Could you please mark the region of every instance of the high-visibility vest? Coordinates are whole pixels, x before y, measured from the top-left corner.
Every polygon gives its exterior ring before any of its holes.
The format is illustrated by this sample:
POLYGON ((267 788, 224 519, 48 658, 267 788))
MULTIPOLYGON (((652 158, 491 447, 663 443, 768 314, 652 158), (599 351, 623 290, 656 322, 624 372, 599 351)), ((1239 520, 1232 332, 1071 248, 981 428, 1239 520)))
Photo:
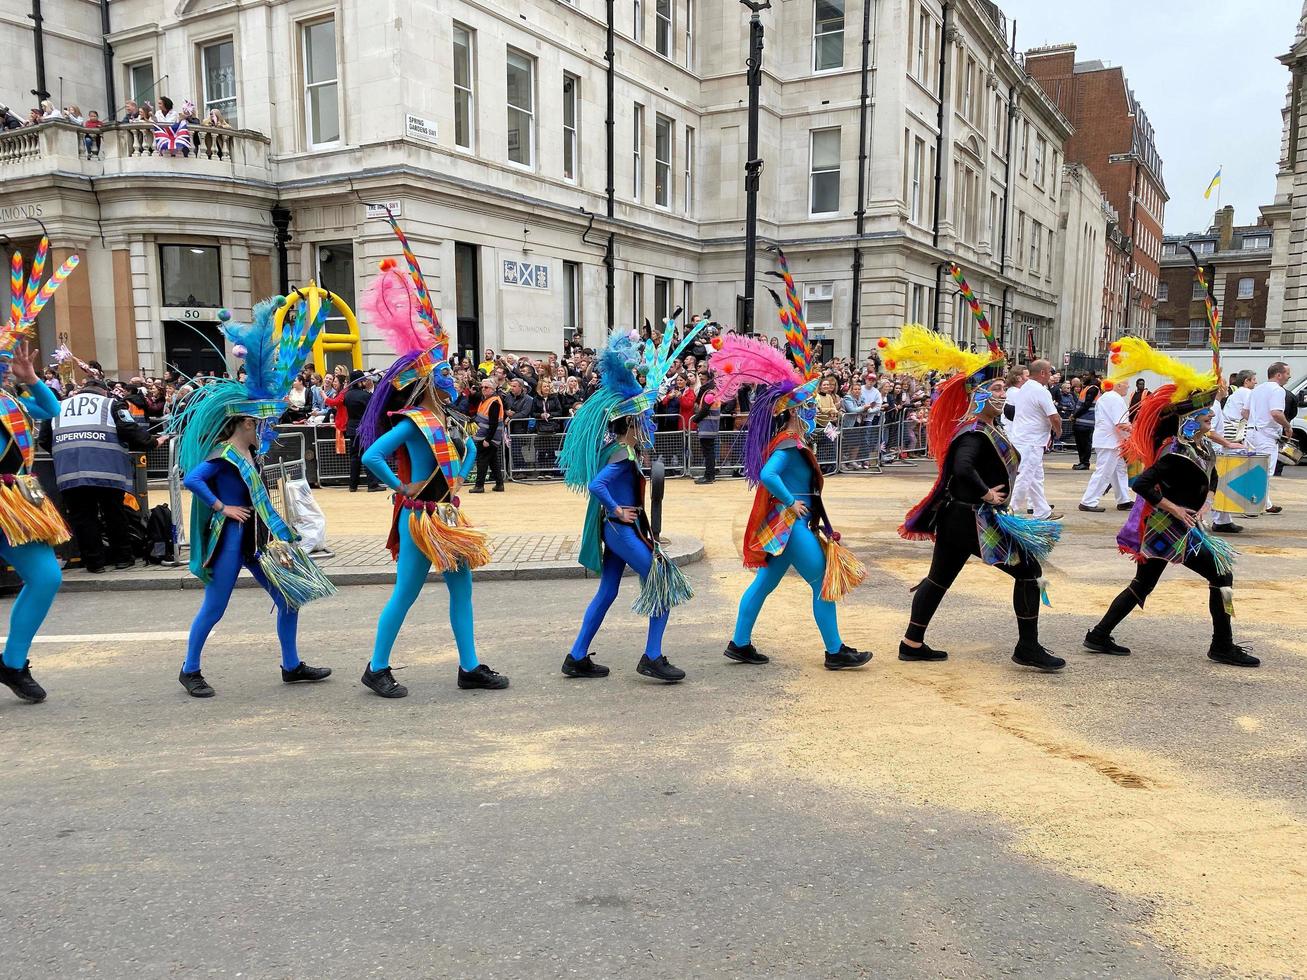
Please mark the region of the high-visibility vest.
POLYGON ((53 431, 52 452, 59 490, 85 486, 109 487, 127 491, 132 488, 134 472, 131 453, 119 440, 115 416, 115 401, 107 396, 84 392, 73 395, 62 403, 60 413, 52 422, 53 431))

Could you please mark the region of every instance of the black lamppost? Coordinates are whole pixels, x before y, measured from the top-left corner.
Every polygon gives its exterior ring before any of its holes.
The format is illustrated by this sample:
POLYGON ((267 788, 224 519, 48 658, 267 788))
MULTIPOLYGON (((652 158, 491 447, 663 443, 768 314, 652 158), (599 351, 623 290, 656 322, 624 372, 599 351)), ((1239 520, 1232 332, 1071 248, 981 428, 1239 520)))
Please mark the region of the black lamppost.
POLYGON ((762 67, 764 30, 759 12, 771 8, 771 0, 739 0, 751 10, 750 27, 750 53, 747 61, 748 103, 746 181, 745 293, 743 307, 743 322, 737 326, 741 334, 753 334, 755 319, 755 263, 757 224, 757 197, 763 160, 759 159, 759 101, 762 67))
POLYGON ((283 296, 289 293, 288 245, 293 241, 289 231, 291 220, 291 212, 285 207, 278 205, 270 209, 275 232, 274 238, 280 271, 280 291, 283 296))

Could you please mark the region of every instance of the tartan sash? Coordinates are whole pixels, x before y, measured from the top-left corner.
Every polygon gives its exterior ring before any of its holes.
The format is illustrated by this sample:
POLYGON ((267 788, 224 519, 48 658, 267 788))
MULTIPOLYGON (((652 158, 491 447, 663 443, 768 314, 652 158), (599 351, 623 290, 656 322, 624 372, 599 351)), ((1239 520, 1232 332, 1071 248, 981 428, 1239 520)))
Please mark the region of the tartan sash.
POLYGON ((257 515, 275 538, 284 541, 295 541, 296 537, 275 509, 258 469, 249 458, 236 451, 229 443, 224 443, 218 456, 230 463, 237 469, 250 494, 253 507, 257 515))
POLYGON ((395 413, 407 418, 416 425, 427 441, 445 479, 451 486, 457 474, 460 459, 457 449, 449 438, 444 425, 434 412, 421 407, 408 409, 395 413))
POLYGON ((28 416, 19 399, 6 392, 0 392, 0 422, 12 441, 18 448, 21 454, 24 474, 30 469, 34 456, 35 448, 28 416))
MULTIPOLYGON (((744 563, 746 567, 761 567, 769 556, 776 556, 784 551, 798 518, 794 512, 782 507, 760 483, 756 490, 754 504, 746 528, 744 546, 744 563)), ((784 431, 775 437, 769 445, 764 458, 770 458, 772 454, 782 448, 794 448, 799 450, 807 460, 813 472, 812 505, 819 501, 825 480, 813 451, 784 431)))

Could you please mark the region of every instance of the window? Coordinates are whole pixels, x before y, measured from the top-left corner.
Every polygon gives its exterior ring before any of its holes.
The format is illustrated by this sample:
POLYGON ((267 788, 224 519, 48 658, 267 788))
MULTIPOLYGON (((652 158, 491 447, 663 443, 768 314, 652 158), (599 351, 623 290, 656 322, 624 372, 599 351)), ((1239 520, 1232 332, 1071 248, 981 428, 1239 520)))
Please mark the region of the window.
POLYGON ((694 0, 685 0, 684 17, 683 25, 684 29, 683 45, 684 51, 684 63, 686 68, 693 68, 694 56, 693 33, 693 6, 694 0))
POLYGON ((1271 240, 1270 236, 1245 236, 1242 240, 1242 248, 1245 250, 1262 249, 1271 247, 1271 240))
POLYGON ((578 132, 579 78, 565 73, 563 79, 563 177, 574 182, 577 178, 578 142, 578 132))
POLYGON ((814 20, 813 71, 818 72, 842 68, 844 55, 844 0, 814 0, 814 20))
POLYGON ((1235 322, 1234 339, 1234 343, 1249 343, 1251 336, 1251 318, 1236 318, 1235 322))
POLYGON ((304 68, 304 100, 307 135, 310 148, 340 143, 341 137, 338 104, 338 80, 336 42, 334 18, 302 26, 302 56, 304 68))
POLYGON ((642 0, 632 0, 633 22, 631 37, 636 43, 641 43, 643 36, 643 17, 642 0))
POLYGON ((1156 324, 1156 342, 1160 345, 1165 345, 1171 343, 1172 327, 1172 321, 1167 319, 1159 319, 1156 324))
POLYGON ((534 166, 534 62, 528 55, 510 48, 507 54, 507 144, 509 161, 528 167, 534 166))
POLYGON ((1019 268, 1024 258, 1025 244, 1025 239, 1026 217, 1024 212, 1019 211, 1018 216, 1017 227, 1016 248, 1014 252, 1014 264, 1019 268))
MULTIPOLYGON (((694 128, 687 126, 685 132, 684 200, 683 200, 684 212, 688 215, 693 213, 695 181, 695 132, 694 128)), ((690 308, 686 305, 687 313, 690 308)))
POLYGON ((1000 245, 1001 231, 1001 215, 999 203, 999 196, 997 192, 991 192, 989 214, 989 238, 992 257, 997 258, 1000 245))
POLYGON ((693 284, 688 281, 684 281, 682 289, 682 301, 681 305, 684 312, 685 321, 688 325, 693 322, 693 318, 695 314, 692 302, 693 288, 693 284))
POLYGON ((1176 245, 1173 243, 1167 243, 1162 245, 1161 254, 1164 256, 1174 256, 1176 253, 1176 245))
POLYGON ((1196 278, 1192 284, 1191 299, 1196 300, 1202 300, 1206 298, 1207 292, 1201 283, 1196 278))
POLYGON ((914 139, 911 166, 911 181, 909 205, 909 221, 920 225, 923 184, 924 175, 922 170, 925 147, 924 141, 919 138, 914 139))
POLYGON ((160 245, 161 306, 214 309, 222 308, 219 248, 215 246, 160 245))
POLYGON ((580 326, 580 267, 576 262, 563 261, 563 280, 562 284, 564 307, 563 320, 564 344, 570 343, 580 326))
POLYGON ((1192 247, 1195 253, 1200 255, 1213 254, 1215 250, 1215 242, 1211 241, 1192 242, 1192 247))
MULTIPOLYGON (((317 245, 317 281, 319 285, 340 297, 352 310, 355 306, 354 252, 352 242, 321 244, 317 245)), ((334 333, 345 333, 349 331, 344 317, 334 306, 326 319, 327 330, 334 333)))
POLYGON ((1037 186, 1043 186, 1046 177, 1045 168, 1045 159, 1047 148, 1047 142, 1042 136, 1038 136, 1035 143, 1034 166, 1034 181, 1037 186))
POLYGON ((640 202, 642 195, 642 151, 643 129, 644 107, 637 103, 634 107, 633 114, 633 182, 632 199, 640 202))
POLYGON ((643 309, 643 294, 644 278, 643 273, 632 273, 632 294, 631 321, 634 329, 639 329, 642 325, 644 317, 643 309))
POLYGON ((1022 153, 1021 172, 1023 175, 1029 173, 1030 151, 1030 142, 1031 128, 1029 122, 1025 122, 1023 126, 1022 153))
POLYGON ((841 133, 839 128, 811 131, 810 162, 810 214, 826 214, 838 212, 840 191, 840 145, 841 133))
POLYGON ((234 46, 231 38, 202 47, 201 54, 203 93, 202 114, 207 122, 211 110, 217 110, 233 128, 238 128, 238 113, 236 97, 236 78, 234 64, 234 46))
POLYGON ((668 208, 672 206, 673 193, 672 186, 672 162, 674 135, 674 122, 669 118, 659 115, 656 119, 655 144, 655 204, 659 207, 668 208))
POLYGON ((925 311, 925 302, 924 298, 925 288, 921 285, 915 284, 911 286, 909 308, 907 322, 913 324, 922 324, 925 311))
POLYGON ((963 96, 961 101, 963 117, 972 120, 976 64, 972 58, 968 55, 963 78, 963 96))
POLYGON ((830 329, 833 321, 833 300, 834 286, 832 282, 805 284, 803 290, 803 316, 810 330, 817 331, 830 329))
POLYGON ((148 99, 153 100, 155 85, 152 62, 146 61, 126 66, 128 84, 127 89, 134 101, 140 102, 148 99))
POLYGON ((1002 95, 996 93, 994 97, 991 140, 991 148, 996 152, 1003 153, 1003 124, 1005 119, 1004 102, 1002 95))
POLYGON ((1196 319, 1191 319, 1189 325, 1188 341, 1189 345, 1203 345, 1207 339, 1208 327, 1206 320, 1196 319))
POLYGON ((917 79, 925 84, 929 82, 928 73, 929 67, 928 43, 933 21, 930 15, 924 11, 919 14, 917 31, 914 74, 917 79))
POLYGON ((1037 220, 1032 223, 1032 231, 1030 243, 1030 272, 1038 274, 1041 264, 1040 260, 1042 241, 1042 226, 1037 220))
POLYGON ((1054 233, 1051 227, 1047 231, 1047 242, 1045 276, 1046 280, 1052 280, 1054 256, 1054 233))
POLYGON ((672 282, 669 278, 654 277, 654 298, 655 308, 654 325, 656 330, 660 331, 664 329, 664 325, 671 311, 672 293, 672 282))
POLYGON ((655 47, 658 54, 666 58, 671 58, 673 54, 673 19, 672 0, 655 0, 655 47))
POLYGON ((1254 280, 1251 278, 1240 278, 1238 285, 1238 290, 1237 299, 1249 299, 1253 298, 1254 292, 1254 280))
POLYGON ((472 32, 456 24, 453 29, 453 68, 455 145, 464 149, 472 149, 475 132, 473 89, 473 45, 472 32))
POLYGON ((1165 302, 1169 301, 1169 284, 1166 282, 1159 282, 1158 291, 1158 297, 1159 302, 1165 302))

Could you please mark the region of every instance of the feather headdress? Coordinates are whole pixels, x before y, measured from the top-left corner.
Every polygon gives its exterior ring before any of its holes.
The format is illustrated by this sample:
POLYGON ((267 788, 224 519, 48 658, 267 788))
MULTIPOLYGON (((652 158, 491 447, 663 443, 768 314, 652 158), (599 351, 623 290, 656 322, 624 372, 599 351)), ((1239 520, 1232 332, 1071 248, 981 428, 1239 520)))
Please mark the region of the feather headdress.
POLYGON ((0 336, 0 374, 7 370, 14 350, 20 343, 32 336, 32 326, 40 312, 81 261, 77 255, 70 255, 44 284, 42 279, 49 254, 49 240, 43 236, 40 240, 29 274, 24 277, 24 261, 21 253, 16 251, 11 255, 10 268, 11 297, 8 320, 0 336))
POLYGON ((254 308, 251 323, 243 324, 233 320, 229 311, 220 311, 219 318, 236 355, 243 360, 246 377, 242 387, 247 391, 243 403, 229 406, 227 415, 244 415, 263 418, 279 416, 284 410, 286 399, 296 376, 311 353, 313 347, 322 331, 331 308, 331 302, 321 304, 314 315, 310 313, 308 302, 302 296, 284 319, 280 330, 277 325, 277 313, 285 303, 285 298, 279 296, 259 302, 254 308))
POLYGON ((1153 349, 1141 338, 1125 337, 1111 345, 1109 357, 1110 371, 1103 387, 1114 387, 1134 375, 1152 371, 1170 381, 1146 397, 1137 410, 1129 438, 1124 447, 1126 457, 1133 462, 1151 465, 1161 444, 1179 431, 1182 417, 1195 413, 1209 410, 1221 382, 1214 372, 1200 372, 1194 368, 1153 349))
POLYGON ((640 365, 640 357, 636 342, 639 334, 619 326, 613 330, 606 345, 598 354, 596 362, 600 377, 599 388, 581 404, 569 424, 558 461, 566 486, 579 493, 587 493, 590 482, 602 467, 603 449, 609 438, 609 423, 619 416, 614 414, 624 403, 641 395, 645 390, 636 373, 640 365))
POLYGON ((436 364, 448 358, 449 338, 440 323, 417 258, 392 213, 387 209, 387 221, 400 244, 407 268, 407 277, 392 257, 380 263, 380 274, 370 286, 364 300, 364 309, 370 321, 386 339, 398 359, 384 378, 395 388, 405 387, 415 380, 429 376, 436 364))
POLYGON ((1212 372, 1202 372, 1152 348, 1144 340, 1134 337, 1124 337, 1111 345, 1109 359, 1110 367, 1107 381, 1114 386, 1132 376, 1151 371, 1169 379, 1174 389, 1171 393, 1171 401, 1177 404, 1185 402, 1193 396, 1215 391, 1221 380, 1212 372))

